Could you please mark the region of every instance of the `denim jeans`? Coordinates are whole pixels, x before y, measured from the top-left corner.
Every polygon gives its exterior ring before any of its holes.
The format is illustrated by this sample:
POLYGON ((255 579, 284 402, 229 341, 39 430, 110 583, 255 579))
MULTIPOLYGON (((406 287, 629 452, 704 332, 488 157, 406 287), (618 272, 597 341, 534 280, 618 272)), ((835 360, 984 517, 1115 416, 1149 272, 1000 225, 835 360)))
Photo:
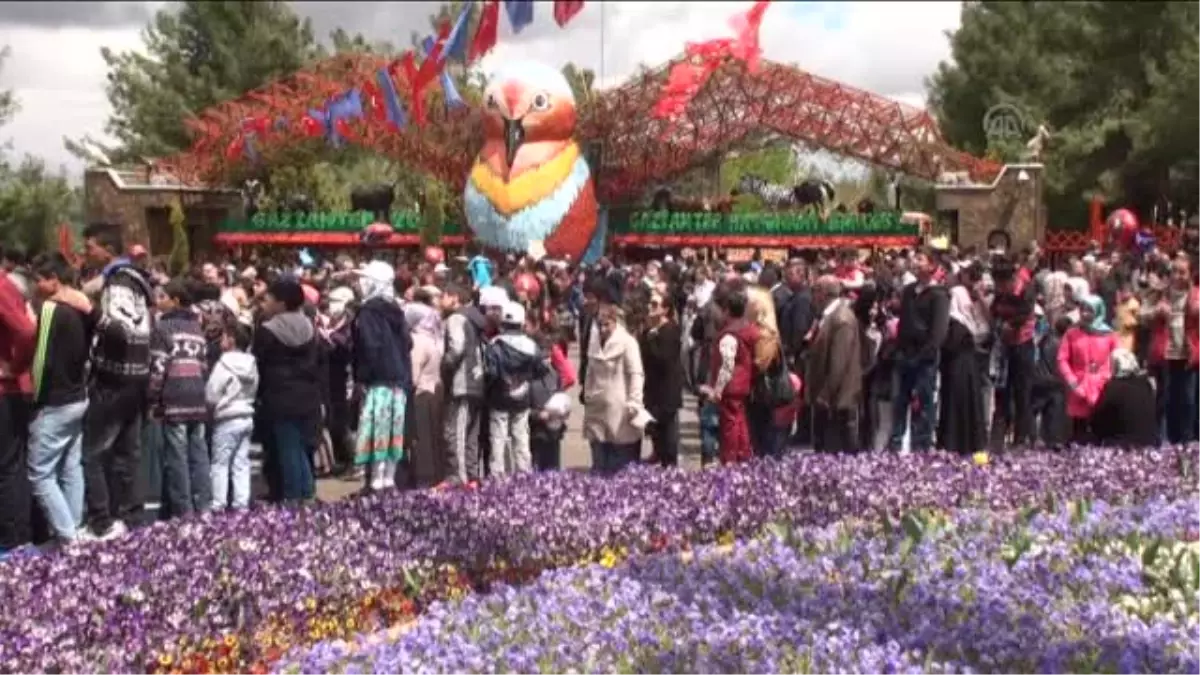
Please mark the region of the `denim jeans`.
POLYGON ((933 416, 937 412, 934 406, 934 400, 938 369, 937 359, 922 361, 897 360, 894 372, 892 397, 892 423, 889 449, 896 451, 901 449, 904 437, 908 429, 908 418, 910 411, 912 416, 912 428, 911 444, 914 451, 928 451, 933 445, 933 416), (917 401, 913 406, 914 395, 917 401))
POLYGON ((173 518, 197 511, 207 511, 212 501, 211 473, 205 426, 202 422, 187 422, 179 423, 167 422, 162 425, 163 433, 163 454, 165 505, 173 518))
POLYGON ((248 417, 223 420, 216 422, 213 429, 211 478, 212 490, 212 510, 219 510, 228 507, 243 509, 249 505, 251 485, 251 466, 249 457, 250 441, 253 430, 253 418, 248 417))
POLYGON ((315 423, 310 420, 296 419, 298 420, 277 420, 271 423, 269 455, 271 471, 276 474, 274 481, 276 488, 273 492, 276 498, 283 501, 295 501, 312 499, 315 491, 312 462, 316 446, 317 431, 315 423))
POLYGON ((1161 436, 1164 441, 1175 444, 1191 442, 1197 440, 1197 409, 1198 385, 1197 368, 1189 367, 1186 360, 1171 360, 1159 364, 1156 368, 1157 391, 1161 436))
POLYGON ((702 464, 706 465, 717 460, 719 451, 719 433, 720 429, 719 418, 719 410, 716 404, 710 401, 701 404, 699 414, 701 453, 702 464))
POLYGON ((600 473, 609 474, 616 473, 627 466, 634 463, 639 459, 640 443, 623 444, 607 442, 590 441, 590 445, 592 460, 592 469, 600 473))
POLYGON ((28 473, 34 496, 46 515, 55 536, 62 540, 73 540, 82 524, 85 488, 82 461, 83 422, 89 403, 85 400, 59 406, 45 406, 37 412, 29 427, 28 473))

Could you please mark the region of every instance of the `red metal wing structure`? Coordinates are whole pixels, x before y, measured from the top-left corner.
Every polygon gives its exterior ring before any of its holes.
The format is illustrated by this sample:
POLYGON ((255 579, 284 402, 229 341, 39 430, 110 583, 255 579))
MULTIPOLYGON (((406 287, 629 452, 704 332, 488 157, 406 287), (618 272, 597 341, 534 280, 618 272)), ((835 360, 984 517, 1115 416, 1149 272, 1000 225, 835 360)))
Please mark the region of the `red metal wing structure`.
POLYGON ((645 74, 615 90, 605 93, 583 121, 581 135, 603 142, 605 160, 599 187, 602 200, 614 200, 637 193, 649 185, 667 181, 766 132, 932 181, 945 171, 965 171, 978 181, 993 179, 1003 167, 952 148, 943 140, 935 122, 927 112, 865 91, 816 76, 797 68, 764 60, 755 74, 733 60, 718 68, 677 120, 661 120, 652 114, 674 62, 645 74))
MULTIPOLYGON (((813 75, 798 68, 763 60, 754 72, 732 58, 719 67, 675 119, 661 119, 655 115, 670 69, 687 55, 581 104, 578 138, 586 145, 600 143, 602 162, 596 178, 598 197, 603 204, 636 199, 651 185, 664 183, 768 133, 933 181, 944 172, 966 172, 976 181, 991 181, 1003 167, 954 149, 943 140, 934 119, 923 110, 813 75)), ((297 123, 312 109, 353 87, 367 92, 378 71, 394 63, 385 57, 357 54, 336 57, 232 101, 214 107, 188 123, 197 137, 191 150, 163 161, 183 179, 207 184, 221 184, 248 155, 244 149, 247 121, 265 117, 276 121, 265 135, 252 130, 252 146, 258 161, 269 162, 272 152, 289 143, 307 142, 297 123)), ((452 110, 430 103, 426 124, 399 129, 369 112, 342 127, 349 140, 431 174, 455 190, 461 189, 481 141, 477 112, 469 107, 452 110)), ((400 68, 389 69, 403 97, 410 88, 400 68)))

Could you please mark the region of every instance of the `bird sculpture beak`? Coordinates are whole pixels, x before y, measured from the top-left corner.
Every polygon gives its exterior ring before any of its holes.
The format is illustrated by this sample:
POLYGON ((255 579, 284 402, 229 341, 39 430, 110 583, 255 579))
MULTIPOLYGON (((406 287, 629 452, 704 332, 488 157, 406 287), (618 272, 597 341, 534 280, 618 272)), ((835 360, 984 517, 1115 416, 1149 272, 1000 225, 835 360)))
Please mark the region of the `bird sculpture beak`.
POLYGON ((506 150, 506 159, 508 168, 512 168, 518 150, 524 139, 524 131, 521 119, 506 119, 504 121, 504 135, 506 150))

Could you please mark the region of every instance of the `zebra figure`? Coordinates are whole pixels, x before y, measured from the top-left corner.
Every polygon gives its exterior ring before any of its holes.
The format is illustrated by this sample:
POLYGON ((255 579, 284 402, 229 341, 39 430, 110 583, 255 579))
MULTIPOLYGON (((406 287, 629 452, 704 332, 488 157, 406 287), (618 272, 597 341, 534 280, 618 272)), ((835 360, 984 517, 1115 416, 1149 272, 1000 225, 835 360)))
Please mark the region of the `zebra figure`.
POLYGON ((746 193, 754 195, 760 198, 768 208, 777 210, 782 209, 788 209, 798 205, 794 188, 772 183, 761 177, 753 174, 745 174, 740 179, 735 189, 735 194, 746 193))
POLYGON ((768 208, 775 210, 796 208, 803 209, 811 209, 821 213, 822 217, 827 216, 827 206, 833 203, 835 196, 835 189, 828 181, 809 179, 797 185, 789 187, 772 183, 755 174, 745 174, 740 180, 734 192, 744 192, 758 196, 768 208))

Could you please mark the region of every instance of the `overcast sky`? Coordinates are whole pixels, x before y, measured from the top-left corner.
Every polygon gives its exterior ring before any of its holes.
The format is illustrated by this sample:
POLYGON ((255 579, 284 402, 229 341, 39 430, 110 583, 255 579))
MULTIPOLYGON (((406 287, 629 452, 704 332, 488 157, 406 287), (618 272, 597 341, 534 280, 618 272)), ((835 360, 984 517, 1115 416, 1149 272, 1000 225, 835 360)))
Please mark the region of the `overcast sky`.
MULTIPOLYGON (((0 42, 12 50, 0 73, 0 89, 14 89, 22 108, 9 125, 0 128, 0 141, 9 141, 16 152, 43 156, 52 166, 64 165, 76 181, 83 166, 63 149, 62 136, 77 138, 87 134, 106 141, 103 130, 110 108, 104 93, 106 70, 99 48, 106 46, 119 51, 141 48, 141 30, 163 2, 0 2, 0 42)), ((794 64, 811 72, 912 104, 923 104, 924 80, 950 52, 945 32, 959 24, 960 5, 956 2, 776 2, 766 12, 761 40, 766 58, 794 64)), ((499 44, 483 65, 514 57, 529 57, 560 66, 570 61, 596 71, 603 85, 618 84, 641 63, 655 67, 682 51, 685 42, 730 36, 727 18, 751 5, 747 2, 592 2, 563 30, 554 23, 549 2, 537 3, 535 23, 514 36, 502 10, 499 44)), ((436 2, 293 2, 298 12, 312 19, 316 33, 323 37, 336 27, 405 45, 412 30, 424 31, 436 2)))

